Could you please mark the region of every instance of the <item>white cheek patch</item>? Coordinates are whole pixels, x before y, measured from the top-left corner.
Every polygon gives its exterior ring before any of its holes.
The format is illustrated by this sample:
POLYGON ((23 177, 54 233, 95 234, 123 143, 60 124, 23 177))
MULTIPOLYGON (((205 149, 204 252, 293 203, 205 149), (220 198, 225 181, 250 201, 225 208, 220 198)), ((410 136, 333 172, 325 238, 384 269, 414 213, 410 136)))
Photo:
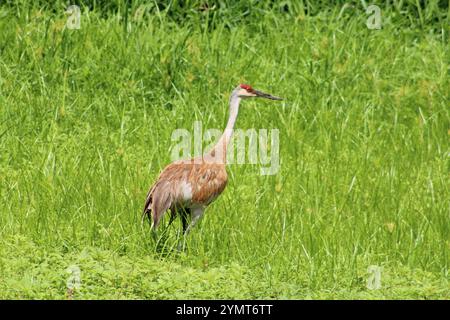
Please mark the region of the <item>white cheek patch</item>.
POLYGON ((184 201, 190 201, 192 198, 192 188, 190 183, 183 181, 180 185, 180 192, 181 196, 184 201))

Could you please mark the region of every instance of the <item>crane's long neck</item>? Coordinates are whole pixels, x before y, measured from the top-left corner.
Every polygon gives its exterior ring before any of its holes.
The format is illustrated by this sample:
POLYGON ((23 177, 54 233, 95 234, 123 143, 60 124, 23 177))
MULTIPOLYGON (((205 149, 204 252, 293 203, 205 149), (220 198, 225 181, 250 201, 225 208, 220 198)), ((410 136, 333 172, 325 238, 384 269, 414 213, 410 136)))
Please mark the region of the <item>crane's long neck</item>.
POLYGON ((241 99, 237 94, 233 93, 230 99, 230 112, 228 121, 225 129, 221 137, 216 145, 212 149, 208 154, 208 156, 213 157, 215 161, 222 164, 226 164, 226 159, 227 147, 230 141, 238 114, 240 101, 241 99))

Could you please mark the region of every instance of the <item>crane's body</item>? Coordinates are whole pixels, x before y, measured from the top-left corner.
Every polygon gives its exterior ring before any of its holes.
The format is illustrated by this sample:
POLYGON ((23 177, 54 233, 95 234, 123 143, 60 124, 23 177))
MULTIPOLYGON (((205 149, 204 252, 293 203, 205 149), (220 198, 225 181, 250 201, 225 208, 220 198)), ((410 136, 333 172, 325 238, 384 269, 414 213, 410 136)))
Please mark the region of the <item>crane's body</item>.
POLYGON ((227 147, 232 135, 234 126, 238 114, 241 98, 262 97, 278 101, 282 99, 256 90, 247 85, 242 84, 233 90, 230 100, 230 114, 225 131, 215 146, 207 154, 192 159, 175 161, 167 166, 161 173, 156 181, 147 194, 143 215, 152 218, 152 229, 156 230, 162 217, 167 210, 171 211, 171 223, 179 214, 182 220, 183 230, 186 235, 201 217, 207 206, 217 198, 223 191, 227 185, 226 154, 227 147), (189 216, 193 219, 188 223, 189 216))
POLYGON ((155 230, 158 226, 161 218, 169 208, 172 214, 171 221, 176 217, 177 213, 181 216, 184 232, 189 232, 190 229, 203 214, 206 207, 218 197, 222 193, 226 186, 227 182, 227 173, 224 165, 220 164, 213 164, 192 160, 191 162, 181 161, 172 163, 164 169, 153 186, 150 190, 147 196, 144 213, 147 214, 152 213, 152 226, 155 230), (190 214, 192 218, 191 224, 188 228, 187 219, 190 214))

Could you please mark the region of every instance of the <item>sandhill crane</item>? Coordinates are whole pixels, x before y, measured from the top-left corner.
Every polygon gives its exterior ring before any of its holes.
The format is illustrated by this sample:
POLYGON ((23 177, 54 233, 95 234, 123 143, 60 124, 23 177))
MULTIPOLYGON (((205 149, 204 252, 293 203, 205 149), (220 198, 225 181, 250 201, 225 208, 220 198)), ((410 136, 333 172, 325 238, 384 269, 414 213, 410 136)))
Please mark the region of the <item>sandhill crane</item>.
POLYGON ((150 189, 147 195, 143 212, 143 219, 146 215, 152 222, 152 231, 156 231, 162 217, 168 209, 171 213, 170 223, 176 218, 177 214, 181 217, 184 235, 187 235, 192 228, 204 213, 206 207, 222 193, 227 184, 226 159, 226 150, 233 132, 234 125, 237 118, 240 102, 244 98, 260 97, 273 100, 281 100, 283 99, 254 89, 249 85, 241 84, 232 91, 229 103, 229 118, 224 132, 214 147, 205 155, 186 160, 178 160, 168 165, 160 174, 157 180, 150 189), (191 221, 189 225, 187 220, 190 215, 191 221))

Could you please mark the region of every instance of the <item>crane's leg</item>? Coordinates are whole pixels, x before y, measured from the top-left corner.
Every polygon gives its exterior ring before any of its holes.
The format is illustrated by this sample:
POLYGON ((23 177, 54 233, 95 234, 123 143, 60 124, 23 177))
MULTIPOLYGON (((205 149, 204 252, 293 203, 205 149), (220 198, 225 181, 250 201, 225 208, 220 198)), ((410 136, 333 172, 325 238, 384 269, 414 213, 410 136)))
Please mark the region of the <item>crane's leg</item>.
POLYGON ((191 209, 189 208, 185 208, 180 212, 180 216, 182 221, 183 233, 184 233, 188 226, 188 218, 191 214, 191 209))
POLYGON ((191 222, 188 226, 187 223, 187 217, 186 215, 183 221, 183 235, 181 243, 180 241, 177 248, 179 252, 185 248, 186 238, 190 231, 196 224, 203 214, 204 212, 204 208, 196 208, 194 209, 188 209, 191 214, 192 220, 191 218, 191 222))
MULTIPOLYGON (((169 222, 167 226, 164 230, 162 235, 164 235, 167 231, 175 219, 177 215, 177 212, 175 208, 170 208, 167 210, 170 210, 170 218, 169 222)), ((155 241, 158 241, 158 236, 157 232, 158 224, 157 226, 153 220, 152 222, 151 214, 148 214, 149 220, 151 223, 151 232, 152 236, 155 241)))
POLYGON ((186 236, 195 225, 202 216, 204 212, 204 208, 199 207, 201 208, 196 208, 192 210, 192 218, 191 222, 187 228, 185 229, 184 230, 184 235, 186 236))
POLYGON ((182 224, 182 234, 181 238, 179 233, 178 236, 178 241, 177 250, 180 251, 184 248, 184 233, 188 226, 188 219, 191 214, 191 209, 189 208, 181 208, 177 210, 180 216, 182 224))
POLYGON ((170 226, 173 222, 175 219, 177 215, 177 213, 176 209, 172 208, 170 208, 170 219, 167 227, 171 227, 170 226))

